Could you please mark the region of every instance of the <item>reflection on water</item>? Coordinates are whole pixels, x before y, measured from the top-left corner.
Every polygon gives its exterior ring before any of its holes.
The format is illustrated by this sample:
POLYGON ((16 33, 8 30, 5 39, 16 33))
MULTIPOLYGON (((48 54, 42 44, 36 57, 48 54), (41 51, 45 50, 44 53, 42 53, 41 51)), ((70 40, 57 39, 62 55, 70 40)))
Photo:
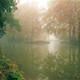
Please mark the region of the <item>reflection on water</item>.
POLYGON ((50 41, 50 43, 48 45, 49 54, 51 54, 55 53, 57 49, 55 43, 55 41, 50 41))
POLYGON ((48 44, 48 51, 49 51, 49 54, 54 54, 57 51, 58 45, 59 44, 59 41, 57 42, 57 39, 56 36, 54 34, 51 34, 49 35, 49 44, 48 44), (58 44, 57 43, 58 43, 58 44))
POLYGON ((51 43, 49 44, 29 44, 22 42, 24 43, 8 43, 7 40, 6 41, 2 41, 0 44, 1 44, 3 48, 3 52, 6 53, 6 57, 7 56, 13 60, 15 61, 15 63, 19 65, 20 69, 24 71, 24 75, 26 79, 27 80, 76 80, 76 76, 80 76, 80 47, 78 46, 73 45, 69 45, 65 43, 61 44, 57 41, 51 41, 51 43))

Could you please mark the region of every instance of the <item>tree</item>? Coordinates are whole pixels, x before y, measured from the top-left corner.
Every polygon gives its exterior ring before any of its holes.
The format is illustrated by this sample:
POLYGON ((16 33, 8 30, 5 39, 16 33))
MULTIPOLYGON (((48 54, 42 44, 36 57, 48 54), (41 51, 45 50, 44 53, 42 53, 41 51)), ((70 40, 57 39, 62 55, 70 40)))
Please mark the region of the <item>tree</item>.
MULTIPOLYGON (((29 42, 34 41, 38 39, 42 39, 39 37, 41 36, 41 32, 43 31, 41 27, 42 23, 42 21, 40 21, 40 20, 42 16, 42 14, 37 10, 35 6, 37 5, 32 4, 30 5, 27 3, 23 5, 19 5, 19 9, 16 11, 15 15, 19 20, 22 27, 22 29, 21 27, 22 31, 20 37, 21 35, 24 39, 25 40, 28 42, 31 41, 29 42), (26 6, 26 4, 27 4, 27 5, 26 6), (19 13, 21 14, 18 14, 19 13)), ((34 2, 34 1, 33 0, 33 2, 34 2)))
POLYGON ((80 40, 78 39, 79 37, 79 31, 80 33, 79 26, 79 19, 78 19, 80 16, 80 8, 79 10, 80 6, 80 1, 78 0, 57 0, 56 5, 55 3, 55 7, 54 5, 51 6, 47 14, 47 18, 49 18, 45 20, 47 20, 48 27, 46 27, 50 30, 48 31, 54 32, 55 29, 55 27, 59 36, 59 32, 60 34, 63 30, 64 34, 66 31, 66 33, 69 37, 70 40, 80 40))
POLYGON ((10 24, 11 28, 13 26, 18 26, 19 27, 20 26, 17 20, 15 18, 14 20, 14 15, 13 14, 16 9, 17 9, 16 4, 17 6, 16 0, 0 0, 0 37, 2 37, 6 32, 7 24, 10 24))

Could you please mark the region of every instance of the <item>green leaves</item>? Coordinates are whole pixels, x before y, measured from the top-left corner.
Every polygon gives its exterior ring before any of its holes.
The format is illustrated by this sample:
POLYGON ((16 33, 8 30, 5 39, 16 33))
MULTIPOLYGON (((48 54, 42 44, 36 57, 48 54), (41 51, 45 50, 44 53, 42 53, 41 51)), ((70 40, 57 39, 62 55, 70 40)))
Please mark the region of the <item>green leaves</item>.
POLYGON ((11 11, 16 9, 16 4, 15 0, 1 0, 0 3, 1 10, 4 12, 4 11, 7 12, 11 12, 11 11))
POLYGON ((20 27, 19 29, 20 26, 18 20, 14 19, 13 12, 17 9, 16 5, 16 3, 17 5, 16 0, 0 0, 0 39, 6 32, 5 33, 6 29, 6 26, 8 23, 12 29, 12 27, 15 27, 16 30, 20 31, 20 27), (6 24, 5 23, 6 21, 6 24))
POLYGON ((23 73, 21 71, 20 73, 16 65, 11 62, 10 60, 3 56, 1 57, 0 58, 0 80, 24 80, 23 75, 23 73))
POLYGON ((16 19, 15 19, 13 15, 9 13, 8 15, 7 13, 6 21, 7 25, 8 23, 11 28, 15 28, 17 31, 21 31, 20 24, 19 26, 19 21, 16 19))
POLYGON ((8 77, 9 80, 16 80, 14 79, 19 80, 24 80, 24 79, 21 73, 19 72, 15 73, 10 73, 8 77))

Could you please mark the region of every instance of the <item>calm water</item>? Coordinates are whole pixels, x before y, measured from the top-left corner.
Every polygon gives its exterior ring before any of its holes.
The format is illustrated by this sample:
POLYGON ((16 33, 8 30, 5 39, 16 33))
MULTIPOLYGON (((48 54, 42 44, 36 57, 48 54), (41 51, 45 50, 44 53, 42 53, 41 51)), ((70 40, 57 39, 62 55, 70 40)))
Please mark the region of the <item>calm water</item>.
POLYGON ((0 41, 0 44, 3 49, 3 51, 6 55, 7 56, 15 62, 24 73, 24 75, 26 79, 27 80, 77 80, 76 77, 76 76, 80 76, 80 48, 79 46, 71 45, 67 44, 69 43, 61 43, 58 41, 50 41, 50 43, 48 44, 40 44, 42 43, 36 44, 28 44, 23 42, 21 43, 11 42, 9 41, 8 43, 8 40, 3 40, 5 41, 0 41))

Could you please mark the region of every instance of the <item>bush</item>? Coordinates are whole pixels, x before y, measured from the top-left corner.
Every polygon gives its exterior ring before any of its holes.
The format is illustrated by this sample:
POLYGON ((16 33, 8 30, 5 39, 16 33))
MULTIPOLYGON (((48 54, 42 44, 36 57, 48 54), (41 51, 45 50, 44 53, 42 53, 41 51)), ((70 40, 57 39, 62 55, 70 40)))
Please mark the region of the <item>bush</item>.
POLYGON ((1 53, 0 51, 0 80, 24 80, 23 75, 23 73, 21 71, 20 73, 18 67, 14 64, 13 63, 9 58, 8 60, 5 56, 4 57, 1 53))

